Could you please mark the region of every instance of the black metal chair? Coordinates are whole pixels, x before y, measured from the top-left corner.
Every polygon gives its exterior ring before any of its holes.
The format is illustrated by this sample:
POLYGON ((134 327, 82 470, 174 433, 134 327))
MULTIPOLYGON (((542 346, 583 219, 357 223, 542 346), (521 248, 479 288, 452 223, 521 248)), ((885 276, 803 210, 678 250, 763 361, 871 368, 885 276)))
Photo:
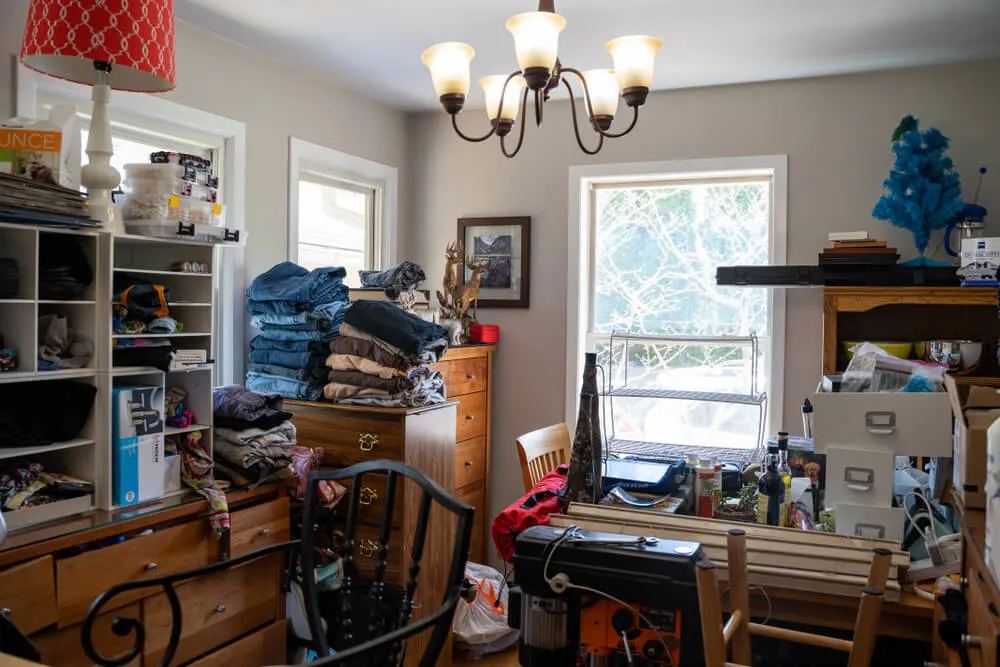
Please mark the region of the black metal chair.
POLYGON ((109 658, 96 652, 92 636, 95 620, 110 600, 129 591, 158 587, 165 593, 172 613, 170 639, 158 667, 170 665, 180 642, 183 614, 175 586, 200 576, 215 573, 280 551, 288 554, 289 581, 300 561, 303 575, 301 579, 314 650, 321 658, 309 664, 318 667, 337 665, 363 665, 375 667, 402 664, 406 640, 426 630, 432 634, 418 664, 422 667, 433 667, 450 633, 454 611, 461 593, 472 531, 474 509, 451 496, 426 475, 402 463, 393 461, 373 461, 338 470, 313 471, 310 475, 303 515, 301 539, 268 546, 245 555, 187 571, 120 584, 102 593, 90 607, 82 627, 82 643, 87 656, 97 664, 112 667, 127 664, 143 651, 146 631, 140 619, 114 618, 111 629, 120 636, 135 635, 133 647, 123 654, 109 658), (352 479, 340 554, 343 566, 340 588, 323 605, 314 574, 317 562, 314 528, 319 509, 316 504, 318 482, 352 479), (436 609, 411 623, 428 525, 434 502, 457 519, 457 528, 442 604, 436 609), (417 485, 420 493, 415 534, 410 550, 405 586, 395 592, 385 580, 395 500, 402 477, 417 485), (379 528, 374 581, 360 580, 355 562, 356 534, 363 476, 374 474, 386 474, 385 499, 379 528), (326 616, 327 628, 323 628, 323 609, 334 611, 326 616), (329 655, 332 636, 335 655, 329 655))

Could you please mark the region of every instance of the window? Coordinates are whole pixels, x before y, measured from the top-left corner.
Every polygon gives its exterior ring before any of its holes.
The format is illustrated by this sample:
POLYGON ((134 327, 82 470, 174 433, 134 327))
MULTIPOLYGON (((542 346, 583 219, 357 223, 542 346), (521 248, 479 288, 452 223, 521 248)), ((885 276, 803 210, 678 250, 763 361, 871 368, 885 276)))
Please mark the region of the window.
MULTIPOLYGON (((111 160, 111 166, 118 170, 124 180, 125 174, 124 165, 134 163, 149 163, 151 153, 162 151, 181 152, 200 156, 213 161, 215 165, 218 161, 218 150, 198 144, 185 142, 175 137, 166 137, 156 134, 143 132, 126 128, 119 124, 112 123, 112 134, 113 154, 111 160)), ((89 133, 87 129, 81 129, 81 152, 83 165, 87 163, 86 148, 89 133)), ((89 118, 81 115, 81 124, 83 128, 89 127, 89 118)))
POLYGON ((361 186, 310 172, 302 172, 298 185, 298 263, 308 269, 330 266, 344 267, 347 271, 346 284, 356 287, 360 287, 359 270, 373 268, 375 256, 375 202, 377 190, 372 187, 361 186))
POLYGON ((611 453, 673 456, 708 446, 748 450, 756 448, 781 399, 775 332, 783 329, 783 302, 767 290, 716 286, 716 267, 731 265, 763 265, 783 262, 784 206, 776 207, 776 182, 774 169, 692 171, 674 163, 675 172, 586 180, 583 184, 587 242, 583 281, 589 288, 582 303, 585 349, 596 351, 611 395, 605 398, 603 419, 611 453))

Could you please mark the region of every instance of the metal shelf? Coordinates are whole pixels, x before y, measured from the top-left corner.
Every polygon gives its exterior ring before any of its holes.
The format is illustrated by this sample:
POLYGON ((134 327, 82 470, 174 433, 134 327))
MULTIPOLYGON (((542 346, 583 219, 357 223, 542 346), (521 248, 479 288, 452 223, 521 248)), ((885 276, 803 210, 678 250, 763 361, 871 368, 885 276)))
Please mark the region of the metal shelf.
POLYGON ((647 389, 631 387, 622 387, 612 390, 603 395, 612 397, 669 399, 723 403, 753 406, 758 406, 766 402, 766 394, 760 394, 756 395, 680 390, 647 389))
POLYGON ((736 462, 750 463, 757 460, 756 448, 727 447, 715 445, 682 445, 674 444, 613 438, 608 440, 607 446, 609 454, 619 457, 626 456, 636 456, 645 459, 671 461, 685 458, 690 454, 694 454, 700 457, 736 462))

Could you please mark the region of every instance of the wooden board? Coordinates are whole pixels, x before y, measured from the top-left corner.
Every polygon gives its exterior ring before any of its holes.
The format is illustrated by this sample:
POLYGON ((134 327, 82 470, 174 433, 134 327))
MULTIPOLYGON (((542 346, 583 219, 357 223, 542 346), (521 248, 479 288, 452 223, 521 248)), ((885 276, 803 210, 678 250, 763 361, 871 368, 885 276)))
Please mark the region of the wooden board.
POLYGON ((249 667, 281 664, 285 662, 286 628, 286 621, 279 621, 222 648, 191 664, 190 667, 226 667, 237 666, 249 667))

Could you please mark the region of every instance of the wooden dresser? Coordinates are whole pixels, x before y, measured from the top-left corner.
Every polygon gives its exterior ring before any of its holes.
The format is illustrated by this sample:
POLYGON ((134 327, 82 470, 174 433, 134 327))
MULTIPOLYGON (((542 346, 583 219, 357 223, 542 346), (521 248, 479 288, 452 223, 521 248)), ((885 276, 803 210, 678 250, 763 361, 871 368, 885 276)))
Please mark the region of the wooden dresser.
MULTIPOLYGON (((94 598, 115 584, 207 565, 227 556, 237 556, 270 544, 289 540, 289 502, 283 484, 230 494, 231 534, 221 541, 211 534, 204 500, 190 496, 167 500, 157 506, 118 513, 99 512, 12 534, 0 549, 0 608, 35 642, 46 665, 73 667, 90 665, 81 645, 81 624, 94 598)), ((281 590, 284 556, 277 554, 229 570, 183 583, 176 588, 184 612, 181 643, 172 664, 190 663, 199 667, 230 665, 268 665, 285 663, 284 599, 281 590)), ((94 627, 95 648, 106 656, 115 656, 131 648, 131 636, 119 637, 111 631, 111 621, 118 615, 142 620, 147 634, 143 655, 130 664, 156 665, 168 643, 171 624, 170 606, 162 589, 152 588, 112 599, 94 627)))

